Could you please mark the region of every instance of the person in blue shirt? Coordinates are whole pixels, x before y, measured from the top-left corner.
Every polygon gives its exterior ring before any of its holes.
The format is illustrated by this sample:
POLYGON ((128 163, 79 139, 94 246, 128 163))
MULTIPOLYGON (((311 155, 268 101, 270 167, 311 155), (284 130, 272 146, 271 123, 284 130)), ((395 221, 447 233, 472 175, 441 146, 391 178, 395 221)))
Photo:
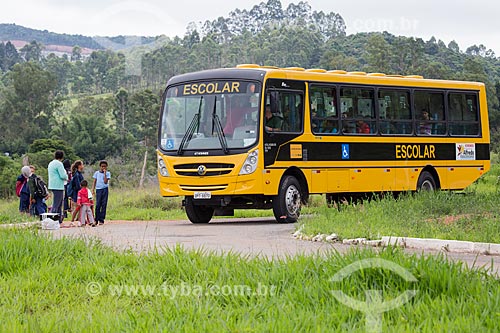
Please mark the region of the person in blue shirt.
POLYGON ((55 153, 55 158, 49 163, 48 168, 48 189, 52 191, 53 195, 53 201, 51 211, 51 213, 57 213, 59 216, 59 223, 62 223, 63 217, 63 213, 62 209, 64 197, 65 184, 67 183, 68 179, 68 175, 66 171, 62 162, 64 156, 64 152, 58 149, 55 153))
POLYGON ((104 224, 106 213, 108 197, 108 190, 109 182, 111 175, 109 171, 107 171, 108 165, 107 161, 103 160, 99 164, 100 170, 95 172, 93 176, 94 180, 93 185, 93 191, 95 199, 95 222, 100 224, 100 225, 104 224))

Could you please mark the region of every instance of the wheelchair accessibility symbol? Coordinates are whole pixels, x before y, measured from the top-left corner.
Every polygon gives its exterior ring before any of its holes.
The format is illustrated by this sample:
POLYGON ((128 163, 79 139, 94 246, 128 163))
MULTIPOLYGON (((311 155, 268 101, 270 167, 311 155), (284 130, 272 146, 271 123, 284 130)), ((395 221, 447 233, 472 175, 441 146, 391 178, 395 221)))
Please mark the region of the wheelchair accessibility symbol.
POLYGON ((166 149, 173 149, 175 145, 175 143, 174 139, 168 139, 166 145, 166 149))
POLYGON ((349 144, 342 144, 342 158, 343 160, 348 159, 350 159, 350 157, 349 144))

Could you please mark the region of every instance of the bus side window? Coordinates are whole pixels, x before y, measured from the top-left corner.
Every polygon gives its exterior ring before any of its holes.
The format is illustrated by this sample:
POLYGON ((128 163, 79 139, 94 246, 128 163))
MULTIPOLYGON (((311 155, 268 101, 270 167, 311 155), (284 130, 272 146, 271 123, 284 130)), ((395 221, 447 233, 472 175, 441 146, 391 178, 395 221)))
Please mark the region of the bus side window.
POLYGON ((446 127, 444 109, 444 93, 437 91, 415 91, 414 96, 415 124, 415 128, 417 135, 442 135, 446 134, 446 127))
POLYGON ((298 133, 302 132, 303 126, 303 97, 302 93, 281 91, 276 91, 271 93, 270 99, 272 117, 277 119, 274 124, 279 124, 279 128, 276 129, 276 132, 289 132, 298 133))
POLYGON ((381 134, 405 134, 407 135, 412 134, 412 125, 411 116, 409 108, 410 100, 410 92, 407 90, 395 90, 381 89, 378 91, 379 111, 379 125, 381 134))
POLYGON ((361 88, 341 87, 340 91, 342 118, 343 119, 342 124, 343 133, 356 133, 362 135, 376 134, 377 130, 375 116, 375 107, 374 90, 369 88, 361 88))
POLYGON ((449 93, 448 98, 448 111, 450 123, 450 134, 454 136, 475 135, 479 135, 479 118, 477 104, 477 95, 473 93, 449 93))
POLYGON ((310 87, 310 108, 311 130, 314 133, 334 134, 338 132, 338 115, 336 101, 336 91, 335 87, 321 86, 322 87, 315 86, 310 87))

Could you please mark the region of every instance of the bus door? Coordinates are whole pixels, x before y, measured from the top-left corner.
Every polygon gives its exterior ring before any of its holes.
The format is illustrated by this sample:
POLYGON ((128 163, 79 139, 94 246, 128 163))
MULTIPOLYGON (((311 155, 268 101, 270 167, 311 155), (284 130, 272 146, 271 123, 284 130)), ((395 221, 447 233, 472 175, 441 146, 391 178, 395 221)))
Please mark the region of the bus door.
POLYGON ((304 106, 305 86, 304 82, 291 81, 271 79, 267 81, 267 86, 264 109, 264 162, 266 168, 273 166, 277 167, 281 166, 286 167, 294 165, 302 161, 307 161, 307 150, 300 141, 295 143, 292 141, 303 133, 304 125, 304 106))

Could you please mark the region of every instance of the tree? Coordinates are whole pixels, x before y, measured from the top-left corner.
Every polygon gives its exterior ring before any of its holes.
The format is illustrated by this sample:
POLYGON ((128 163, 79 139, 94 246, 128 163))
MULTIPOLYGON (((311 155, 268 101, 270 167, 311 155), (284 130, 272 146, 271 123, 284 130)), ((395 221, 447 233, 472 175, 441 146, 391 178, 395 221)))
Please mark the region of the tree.
POLYGON ((13 186, 15 179, 16 175, 18 175, 22 166, 20 162, 12 160, 10 157, 0 155, 0 197, 3 198, 9 197, 14 195, 15 191, 15 186, 13 186))
POLYGON ((68 143, 63 140, 59 139, 38 139, 28 146, 28 153, 36 153, 45 151, 49 151, 53 153, 57 150, 61 150, 64 151, 66 157, 71 160, 75 160, 79 158, 75 153, 74 149, 68 143))
POLYGON ((68 125, 68 131, 67 135, 69 139, 68 141, 73 143, 73 147, 77 155, 82 157, 87 163, 94 163, 99 160, 118 154, 120 141, 115 132, 106 122, 102 116, 90 115, 81 115, 73 114, 68 125))
POLYGON ((33 41, 28 44, 27 44, 20 49, 21 54, 25 61, 32 61, 39 62, 42 58, 42 51, 43 47, 42 44, 41 44, 36 41, 33 41))
POLYGON ((140 141, 144 140, 144 145, 147 146, 152 147, 156 145, 157 127, 159 117, 160 105, 160 98, 150 90, 146 90, 135 93, 131 96, 129 105, 132 115, 133 130, 132 131, 136 139, 140 141))
POLYGON ((82 50, 80 46, 74 46, 72 50, 71 59, 71 61, 75 62, 76 61, 81 61, 82 59, 82 50))
POLYGON ((120 124, 120 135, 123 143, 125 137, 126 131, 127 131, 126 127, 126 123, 129 123, 127 118, 128 110, 128 92, 121 87, 115 95, 116 108, 114 109, 114 113, 117 123, 120 124))
POLYGON ((376 72, 389 73, 391 72, 390 64, 389 60, 391 56, 391 47, 389 43, 388 44, 381 34, 374 34, 368 38, 368 43, 366 49, 367 54, 366 57, 368 64, 368 70, 376 72))
POLYGON ((18 53, 17 50, 13 44, 12 44, 9 40, 5 45, 4 57, 2 66, 3 70, 11 70, 15 64, 22 62, 22 59, 18 53))
POLYGON ((51 128, 49 121, 52 117, 53 110, 57 105, 57 101, 54 97, 53 93, 57 85, 54 76, 50 73, 42 69, 39 64, 32 62, 26 62, 28 63, 16 64, 8 75, 8 84, 3 94, 3 105, 0 109, 0 131, 5 139, 4 149, 20 153, 25 152, 27 147, 32 141, 48 134, 51 128), (16 142, 21 143, 24 148, 20 147, 15 147, 16 142))

